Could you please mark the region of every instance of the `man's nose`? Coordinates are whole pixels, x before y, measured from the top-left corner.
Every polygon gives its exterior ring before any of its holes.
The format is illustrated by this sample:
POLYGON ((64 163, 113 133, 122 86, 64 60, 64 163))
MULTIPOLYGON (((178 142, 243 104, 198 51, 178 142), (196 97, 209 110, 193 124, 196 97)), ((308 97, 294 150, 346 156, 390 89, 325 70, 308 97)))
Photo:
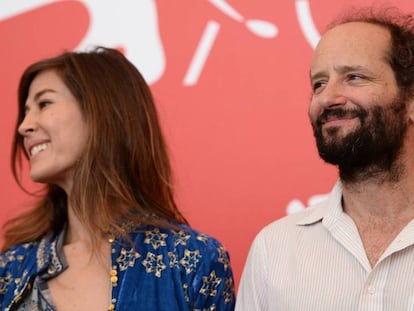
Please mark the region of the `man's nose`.
POLYGON ((347 98, 345 95, 345 91, 344 87, 340 81, 329 81, 324 87, 322 91, 317 96, 318 104, 325 108, 332 108, 336 106, 341 106, 346 104, 347 102, 347 98))

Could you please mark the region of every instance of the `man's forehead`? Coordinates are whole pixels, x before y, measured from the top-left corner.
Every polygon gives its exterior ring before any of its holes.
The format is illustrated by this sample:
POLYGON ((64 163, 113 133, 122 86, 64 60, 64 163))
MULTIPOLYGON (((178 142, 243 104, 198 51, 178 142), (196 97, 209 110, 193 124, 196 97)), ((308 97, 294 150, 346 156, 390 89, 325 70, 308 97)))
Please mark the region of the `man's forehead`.
POLYGON ((391 36, 389 30, 383 26, 376 24, 365 22, 349 22, 342 24, 338 25, 330 29, 322 36, 320 41, 318 45, 322 44, 329 40, 335 39, 342 40, 345 42, 349 42, 366 41, 367 44, 374 43, 375 41, 379 41, 389 43, 391 36))
POLYGON ((352 22, 336 26, 323 35, 314 52, 312 60, 312 65, 321 61, 331 61, 334 63, 342 63, 346 65, 361 65, 361 62, 377 60, 385 62, 390 48, 391 37, 388 30, 381 26, 373 24, 358 22, 352 22))

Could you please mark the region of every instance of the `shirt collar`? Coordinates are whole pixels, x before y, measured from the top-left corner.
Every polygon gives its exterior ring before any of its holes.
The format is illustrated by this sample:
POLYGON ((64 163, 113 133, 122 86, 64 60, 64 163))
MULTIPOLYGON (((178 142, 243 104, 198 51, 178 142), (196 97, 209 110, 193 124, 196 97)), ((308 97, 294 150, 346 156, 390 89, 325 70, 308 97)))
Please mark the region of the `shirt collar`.
POLYGON ((342 183, 338 180, 334 186, 332 190, 327 199, 313 206, 307 208, 304 216, 296 222, 296 225, 302 226, 311 225, 318 222, 323 221, 325 226, 330 227, 335 221, 339 217, 337 216, 343 212, 342 205, 342 183))

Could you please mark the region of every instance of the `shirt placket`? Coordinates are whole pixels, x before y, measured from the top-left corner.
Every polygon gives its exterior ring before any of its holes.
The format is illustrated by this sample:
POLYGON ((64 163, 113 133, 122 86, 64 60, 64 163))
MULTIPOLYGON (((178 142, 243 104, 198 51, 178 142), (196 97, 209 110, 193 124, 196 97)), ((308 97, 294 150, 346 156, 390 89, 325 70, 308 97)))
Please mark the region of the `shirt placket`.
POLYGON ((391 255, 381 261, 369 274, 362 288, 360 295, 358 310, 361 311, 380 311, 384 310, 384 306, 385 290, 386 285, 391 263, 391 255))

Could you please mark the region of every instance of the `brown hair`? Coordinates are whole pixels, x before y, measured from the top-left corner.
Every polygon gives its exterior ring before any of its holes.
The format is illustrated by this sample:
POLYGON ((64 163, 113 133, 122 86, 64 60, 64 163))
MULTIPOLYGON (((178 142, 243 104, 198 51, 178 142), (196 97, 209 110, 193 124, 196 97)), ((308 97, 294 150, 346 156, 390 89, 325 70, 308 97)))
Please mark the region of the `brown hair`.
MULTIPOLYGON (((100 47, 90 52, 66 52, 58 56, 37 62, 29 66, 22 75, 18 90, 18 115, 12 151, 12 170, 17 183, 23 188, 20 176, 22 171, 22 158, 26 156, 23 146, 23 137, 16 131, 25 116, 25 104, 32 81, 39 73, 48 70, 55 70, 77 100, 89 128, 89 138, 85 152, 76 169, 72 193, 74 212, 85 226, 92 238, 92 243, 96 246, 99 233, 111 232, 117 236, 128 236, 124 223, 171 227, 175 223, 188 223, 177 208, 173 196, 170 164, 163 135, 160 127, 155 106, 150 89, 138 70, 117 50, 100 47)), ((38 240, 47 233, 61 229, 67 220, 67 197, 65 192, 56 185, 46 183, 45 194, 33 209, 5 223, 5 238, 3 250, 20 243, 38 240)))
POLYGON ((328 25, 328 30, 336 26, 351 22, 362 22, 374 24, 383 27, 388 30, 391 36, 391 45, 387 56, 387 60, 394 72, 397 83, 404 96, 413 96, 414 90, 414 14, 405 14, 395 7, 374 7, 352 7, 341 15, 328 25))

